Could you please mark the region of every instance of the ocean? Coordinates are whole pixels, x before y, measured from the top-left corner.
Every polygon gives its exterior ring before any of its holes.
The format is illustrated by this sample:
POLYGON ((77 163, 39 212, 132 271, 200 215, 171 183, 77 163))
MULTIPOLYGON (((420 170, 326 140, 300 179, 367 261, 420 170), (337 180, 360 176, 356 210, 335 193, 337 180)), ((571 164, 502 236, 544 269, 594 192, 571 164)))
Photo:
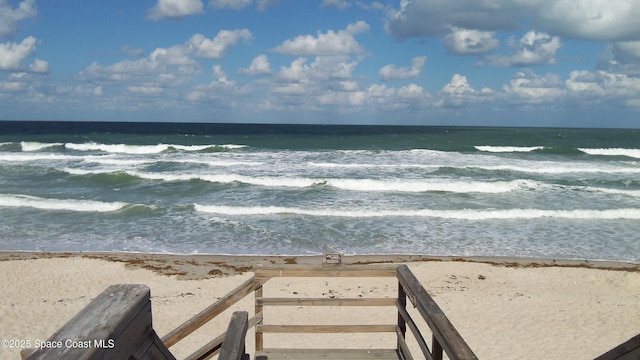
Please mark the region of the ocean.
POLYGON ((91 251, 202 254, 306 255, 327 253, 360 254, 413 254, 447 256, 505 256, 640 262, 640 129, 587 129, 289 125, 64 122, 0 122, 0 251, 91 251))

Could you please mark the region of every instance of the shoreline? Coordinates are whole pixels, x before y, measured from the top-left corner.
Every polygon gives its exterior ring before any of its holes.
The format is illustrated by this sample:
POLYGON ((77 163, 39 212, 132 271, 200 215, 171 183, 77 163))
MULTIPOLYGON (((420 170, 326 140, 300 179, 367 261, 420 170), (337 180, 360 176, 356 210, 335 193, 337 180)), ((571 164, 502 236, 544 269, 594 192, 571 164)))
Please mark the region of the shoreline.
MULTIPOLYGON (((150 270, 161 275, 193 280, 240 274, 251 271, 256 267, 295 265, 314 265, 321 266, 323 262, 323 255, 235 255, 213 254, 180 254, 125 252, 102 252, 0 251, 0 261, 64 258, 79 258, 96 259, 125 264, 126 268, 150 270)), ((501 267, 514 268, 540 268, 549 267, 572 268, 636 272, 640 272, 640 263, 600 260, 556 259, 534 258, 471 256, 467 257, 455 256, 412 255, 396 254, 379 254, 377 255, 341 255, 341 263, 345 265, 361 265, 395 263, 448 262, 463 262, 485 264, 501 267)))

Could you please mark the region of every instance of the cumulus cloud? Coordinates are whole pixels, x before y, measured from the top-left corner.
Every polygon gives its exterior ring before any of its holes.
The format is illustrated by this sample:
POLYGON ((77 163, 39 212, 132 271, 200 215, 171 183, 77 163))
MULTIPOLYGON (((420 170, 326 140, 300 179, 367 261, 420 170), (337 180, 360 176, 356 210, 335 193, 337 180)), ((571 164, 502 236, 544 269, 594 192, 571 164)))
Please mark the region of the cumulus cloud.
POLYGON ((158 48, 151 52, 148 56, 134 60, 124 60, 108 66, 101 65, 95 62, 93 63, 80 73, 80 78, 93 81, 119 83, 130 82, 134 81, 148 83, 153 82, 157 84, 169 85, 181 82, 184 77, 195 74, 200 70, 199 65, 191 56, 194 50, 187 45, 177 45, 167 48, 158 48))
POLYGON ((245 28, 241 30, 222 30, 217 34, 215 38, 211 40, 200 34, 194 35, 188 42, 188 46, 194 50, 197 56, 214 59, 218 59, 224 57, 228 48, 237 43, 242 39, 245 41, 251 40, 252 36, 251 32, 245 28))
POLYGON ((401 0, 399 7, 390 9, 387 13, 385 27, 390 34, 399 39, 411 37, 440 36, 448 33, 451 27, 489 31, 514 30, 524 25, 533 26, 540 31, 556 36, 579 39, 599 41, 625 41, 640 40, 640 3, 636 1, 620 0, 536 0, 526 1, 504 0, 481 1, 473 0, 443 1, 437 0, 401 0))
POLYGON ((483 30, 510 30, 518 27, 517 18, 517 7, 510 1, 504 0, 488 1, 466 0, 451 1, 429 0, 402 0, 398 9, 390 9, 387 14, 386 29, 390 34, 397 38, 436 36, 447 34, 452 27, 483 30))
POLYGON ((17 71, 23 71, 39 73, 45 73, 49 71, 48 62, 39 59, 35 59, 33 64, 26 66, 22 62, 32 55, 35 51, 38 40, 30 35, 20 43, 0 43, 0 70, 17 71))
POLYGON ((472 30, 454 27, 451 33, 445 36, 443 40, 446 48, 451 53, 457 55, 478 55, 493 51, 498 48, 500 44, 499 40, 494 38, 495 34, 494 32, 489 32, 476 30, 472 30))
POLYGON ((585 0, 581 1, 569 0, 540 0, 531 3, 537 5, 531 19, 534 25, 546 32, 566 37, 589 40, 604 41, 640 40, 640 2, 624 0, 585 0))
POLYGON ((158 0, 158 3, 148 11, 148 18, 152 20, 159 20, 165 18, 181 18, 187 16, 200 14, 204 12, 204 7, 201 0, 158 0))
POLYGON ((310 35, 301 35, 293 39, 285 41, 272 50, 275 52, 288 55, 303 56, 325 56, 351 54, 360 54, 365 51, 357 41, 354 36, 361 33, 369 31, 369 25, 363 21, 359 21, 349 25, 344 29, 336 32, 329 30, 325 33, 318 32, 317 37, 310 35))
POLYGON ((496 66, 511 66, 522 67, 555 63, 555 55, 557 50, 561 47, 561 43, 559 37, 533 31, 528 31, 518 42, 512 41, 511 45, 516 48, 515 54, 507 56, 496 56, 488 58, 490 64, 496 66))
POLYGON ((266 55, 259 55, 253 59, 249 67, 245 69, 243 67, 238 72, 250 75, 264 75, 271 74, 272 70, 271 69, 270 64, 266 55))
POLYGON ((392 111, 425 108, 429 105, 430 94, 421 86, 412 83, 400 88, 377 84, 371 85, 367 90, 367 104, 374 107, 378 110, 387 111, 392 111))
POLYGON ((427 60, 426 56, 421 56, 419 57, 414 57, 412 61, 412 65, 410 69, 405 67, 396 68, 396 66, 392 64, 387 65, 383 67, 379 70, 379 74, 382 80, 386 81, 398 79, 403 79, 414 78, 419 76, 427 60))
POLYGON ((515 74, 515 76, 510 80, 509 84, 503 85, 503 91, 508 95, 527 103, 540 103, 560 100, 565 94, 564 84, 556 74, 549 74, 542 76, 533 73, 529 71, 523 71, 515 74))
POLYGON ((468 81, 467 77, 459 74, 454 74, 452 78, 440 91, 441 99, 434 104, 439 107, 450 106, 460 106, 466 103, 476 103, 485 101, 495 94, 491 89, 485 88, 478 90, 472 87, 468 81))
POLYGON ((626 42, 619 42, 613 43, 608 46, 606 51, 602 54, 602 58, 598 64, 598 68, 602 70, 629 75, 640 75, 640 41, 628 41, 626 42))
POLYGON ((629 106, 640 106, 640 78, 623 74, 617 74, 604 71, 592 72, 582 70, 580 71, 572 71, 565 82, 567 90, 570 91, 573 97, 589 103, 607 101, 617 101, 629 106))
POLYGON ((18 4, 17 8, 12 8, 11 4, 6 0, 0 0, 0 38, 9 37, 13 35, 17 29, 17 23, 22 20, 36 16, 37 12, 35 5, 35 0, 24 0, 18 4))

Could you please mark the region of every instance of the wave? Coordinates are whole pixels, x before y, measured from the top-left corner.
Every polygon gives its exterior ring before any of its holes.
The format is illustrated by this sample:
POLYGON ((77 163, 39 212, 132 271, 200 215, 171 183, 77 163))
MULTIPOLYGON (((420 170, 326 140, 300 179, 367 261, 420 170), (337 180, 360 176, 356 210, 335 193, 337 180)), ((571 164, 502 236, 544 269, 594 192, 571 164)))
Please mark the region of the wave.
POLYGON ((517 146, 474 146, 475 150, 486 152, 502 153, 517 152, 530 152, 544 149, 544 146, 521 147, 517 146))
POLYGON ((48 153, 0 153, 0 161, 15 162, 19 162, 40 161, 44 160, 48 161, 65 160, 70 160, 77 159, 77 157, 69 155, 56 154, 48 153))
POLYGON ((309 162, 308 165, 313 167, 328 168, 355 168, 353 169, 362 168, 410 168, 427 169, 431 169, 435 170, 441 168, 441 165, 419 164, 411 164, 407 163, 395 164, 376 164, 354 163, 345 164, 341 163, 313 162, 309 162))
POLYGON ((640 190, 631 190, 621 189, 605 188, 601 188, 598 187, 594 188, 587 188, 588 190, 610 194, 622 195, 634 197, 640 197, 640 190))
POLYGON ((26 207, 47 210, 58 210, 84 212, 111 212, 120 210, 131 204, 123 202, 106 202, 91 200, 57 199, 45 198, 27 195, 17 194, 0 194, 0 206, 5 207, 26 207))
POLYGON ((48 148, 65 146, 64 145, 63 143, 50 143, 30 142, 23 141, 20 143, 22 151, 29 152, 41 151, 42 150, 48 148))
POLYGON ((182 151, 195 152, 219 149, 228 150, 232 150, 247 147, 244 145, 236 145, 232 144, 222 145, 188 145, 166 144, 144 145, 110 144, 106 144, 91 142, 79 144, 77 143, 68 143, 64 144, 65 148, 77 151, 100 151, 109 153, 141 155, 158 154, 172 149, 182 151))
POLYGON ((623 156, 636 158, 640 158, 640 149, 611 148, 578 148, 580 151, 589 155, 593 155, 616 156, 623 156))
MULTIPOLYGON (((534 182, 526 180, 498 181, 490 182, 468 181, 389 180, 357 179, 319 179, 299 177, 259 177, 231 174, 211 175, 152 173, 148 173, 132 171, 127 171, 127 174, 149 180, 176 181, 187 181, 198 180, 217 183, 230 183, 235 182, 258 186, 273 187, 284 187, 303 188, 315 186, 326 186, 343 190, 367 192, 448 192, 467 193, 474 192, 483 193, 496 193, 507 192, 535 186, 534 182)), ((86 171, 82 170, 71 170, 79 174, 86 171)))
POLYGON ((471 169, 476 169, 494 171, 503 171, 527 173, 540 174, 552 174, 603 173, 636 174, 640 173, 640 167, 632 167, 594 166, 575 163, 565 163, 567 164, 544 162, 533 162, 528 166, 504 165, 485 166, 481 165, 475 166, 468 166, 454 167, 452 168, 471 169))
POLYGON ((194 209, 199 212, 234 216, 251 215, 297 215, 323 217, 339 217, 360 218, 383 217, 423 217, 465 220, 497 220, 548 218, 579 219, 599 219, 603 220, 624 219, 640 220, 640 209, 581 210, 553 210, 531 209, 483 210, 464 209, 460 210, 439 210, 425 209, 389 210, 355 209, 344 210, 334 209, 305 209, 289 207, 278 207, 274 206, 262 207, 258 206, 250 207, 208 205, 194 204, 194 209))

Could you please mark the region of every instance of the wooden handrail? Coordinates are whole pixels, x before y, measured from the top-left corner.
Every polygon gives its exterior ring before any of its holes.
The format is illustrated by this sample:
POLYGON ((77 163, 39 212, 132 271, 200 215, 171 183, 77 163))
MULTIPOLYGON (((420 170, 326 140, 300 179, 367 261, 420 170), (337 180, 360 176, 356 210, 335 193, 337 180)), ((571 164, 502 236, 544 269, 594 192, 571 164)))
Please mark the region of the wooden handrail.
POLYGON ((435 359, 441 359, 441 351, 444 350, 451 360, 466 360, 477 359, 477 357, 462 338, 443 312, 406 265, 402 265, 397 268, 397 275, 400 286, 402 286, 407 297, 422 316, 432 331, 433 337, 432 353, 435 359))
POLYGON ((254 276, 246 281, 231 292, 200 312, 177 328, 165 335, 162 340, 166 347, 170 347, 205 324, 212 319, 230 307, 261 286, 261 284, 254 276))
MULTIPOLYGON (((248 321, 248 328, 255 327, 255 339, 256 351, 263 350, 263 333, 356 333, 385 332, 396 333, 398 338, 396 351, 405 359, 413 359, 405 340, 407 327, 411 331, 426 359, 441 360, 444 351, 451 360, 473 360, 477 358, 439 307, 416 278, 406 265, 392 265, 373 266, 358 266, 360 265, 322 267, 318 266, 296 266, 273 268, 259 268, 254 270, 254 276, 162 338, 165 345, 170 347, 254 291, 255 309, 256 315, 248 321), (263 298, 263 285, 274 277, 396 277, 398 285, 398 298, 392 298, 263 298), (396 306, 398 314, 398 323, 393 325, 311 325, 280 325, 262 324, 264 306, 396 306), (408 298, 432 331, 432 344, 430 350, 417 325, 406 310, 408 298)), ((205 359, 218 353, 230 335, 221 334, 186 359, 205 359)), ((232 336, 235 340, 240 341, 236 334, 232 336)))
POLYGON ((226 335, 219 354, 218 360, 242 360, 247 358, 248 356, 245 351, 245 339, 249 323, 247 311, 239 311, 233 313, 231 320, 227 329, 226 335))

